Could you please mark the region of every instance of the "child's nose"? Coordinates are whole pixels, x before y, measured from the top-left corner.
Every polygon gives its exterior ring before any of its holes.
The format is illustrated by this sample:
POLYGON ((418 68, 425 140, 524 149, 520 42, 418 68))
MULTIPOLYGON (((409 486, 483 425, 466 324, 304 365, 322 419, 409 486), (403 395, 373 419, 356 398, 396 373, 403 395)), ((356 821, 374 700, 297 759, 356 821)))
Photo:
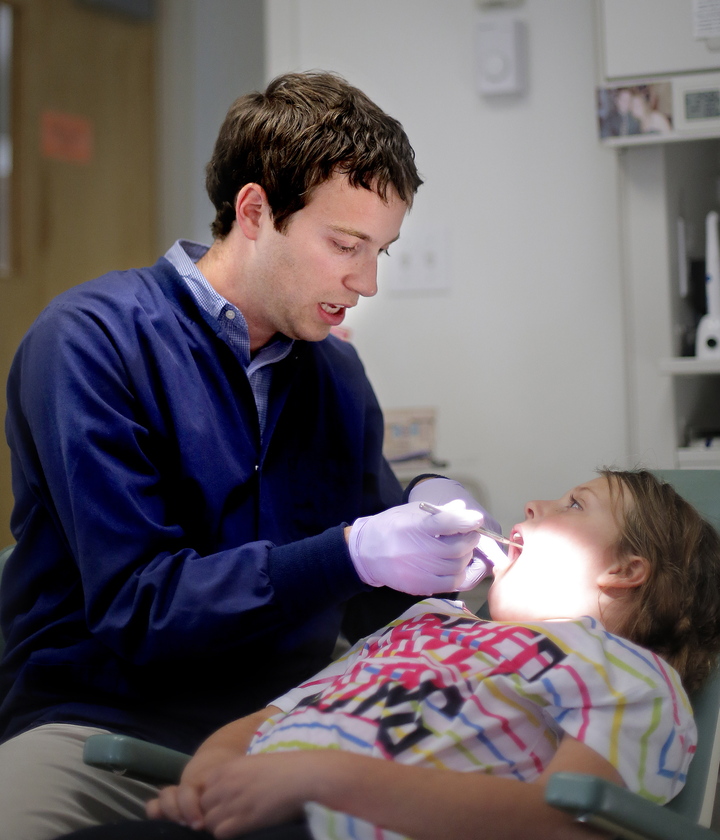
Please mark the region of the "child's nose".
POLYGON ((546 515, 549 507, 553 504, 552 502, 543 500, 531 500, 525 506, 525 517, 529 520, 546 515))

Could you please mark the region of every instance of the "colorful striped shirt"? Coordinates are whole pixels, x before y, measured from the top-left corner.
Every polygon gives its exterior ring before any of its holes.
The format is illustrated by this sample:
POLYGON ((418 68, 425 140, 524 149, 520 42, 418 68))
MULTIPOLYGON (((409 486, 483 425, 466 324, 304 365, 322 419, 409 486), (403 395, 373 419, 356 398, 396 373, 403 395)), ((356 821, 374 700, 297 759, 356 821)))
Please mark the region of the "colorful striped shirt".
MULTIPOLYGON (((413 606, 398 619, 354 646, 346 655, 312 679, 272 703, 284 710, 264 723, 251 744, 251 753, 293 749, 336 748, 398 762, 532 781, 549 765, 564 732, 591 747, 615 767, 629 789, 662 804, 679 792, 694 750, 696 734, 691 707, 677 673, 657 655, 609 632, 593 618, 513 624, 480 620, 459 602, 429 598, 413 606)), ((347 836, 335 826, 333 836, 347 836)))

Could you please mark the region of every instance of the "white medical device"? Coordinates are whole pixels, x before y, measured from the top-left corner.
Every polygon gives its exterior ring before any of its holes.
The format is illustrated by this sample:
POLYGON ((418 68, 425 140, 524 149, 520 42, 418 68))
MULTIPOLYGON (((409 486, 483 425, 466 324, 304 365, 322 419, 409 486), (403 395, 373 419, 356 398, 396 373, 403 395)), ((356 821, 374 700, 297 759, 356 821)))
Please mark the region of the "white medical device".
POLYGON ((720 358, 720 249, 718 241, 718 212, 712 211, 706 216, 706 284, 707 314, 700 319, 697 330, 695 354, 697 358, 720 358))

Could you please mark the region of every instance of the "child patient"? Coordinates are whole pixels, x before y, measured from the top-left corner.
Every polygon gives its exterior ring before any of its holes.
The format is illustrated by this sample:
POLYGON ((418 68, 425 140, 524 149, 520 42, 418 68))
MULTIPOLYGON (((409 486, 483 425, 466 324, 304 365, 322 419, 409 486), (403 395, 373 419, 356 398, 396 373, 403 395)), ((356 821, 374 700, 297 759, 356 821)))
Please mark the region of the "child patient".
POLYGON ((561 770, 600 775, 662 804, 679 792, 695 748, 695 729, 687 694, 696 690, 713 666, 720 644, 720 539, 714 529, 668 485, 646 472, 601 471, 600 475, 555 501, 532 501, 525 506, 525 520, 513 528, 507 560, 496 566, 489 594, 490 622, 475 617, 461 602, 431 598, 418 603, 386 627, 355 645, 343 658, 266 709, 222 728, 204 743, 187 766, 179 786, 164 789, 148 806, 148 815, 230 838, 254 829, 301 820, 307 802, 311 833, 291 836, 354 837, 468 838, 587 837, 593 834, 543 803, 543 789, 550 775, 561 770))

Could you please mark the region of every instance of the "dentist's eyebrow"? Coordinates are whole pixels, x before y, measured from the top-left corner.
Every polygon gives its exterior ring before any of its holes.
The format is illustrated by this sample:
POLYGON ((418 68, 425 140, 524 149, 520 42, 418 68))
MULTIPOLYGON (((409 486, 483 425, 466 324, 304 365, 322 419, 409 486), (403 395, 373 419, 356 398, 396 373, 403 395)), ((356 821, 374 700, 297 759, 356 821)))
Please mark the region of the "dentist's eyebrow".
POLYGON ((343 226, 337 225, 331 225, 330 229, 336 232, 351 236, 366 241, 370 241, 371 237, 367 234, 361 231, 343 226))
MULTIPOLYGON (((357 238, 363 241, 370 242, 372 241, 372 237, 366 233, 359 230, 338 225, 331 225, 330 228, 334 231, 357 238)), ((395 242, 399 240, 400 236, 398 235, 388 242, 384 247, 388 247, 395 242)))

